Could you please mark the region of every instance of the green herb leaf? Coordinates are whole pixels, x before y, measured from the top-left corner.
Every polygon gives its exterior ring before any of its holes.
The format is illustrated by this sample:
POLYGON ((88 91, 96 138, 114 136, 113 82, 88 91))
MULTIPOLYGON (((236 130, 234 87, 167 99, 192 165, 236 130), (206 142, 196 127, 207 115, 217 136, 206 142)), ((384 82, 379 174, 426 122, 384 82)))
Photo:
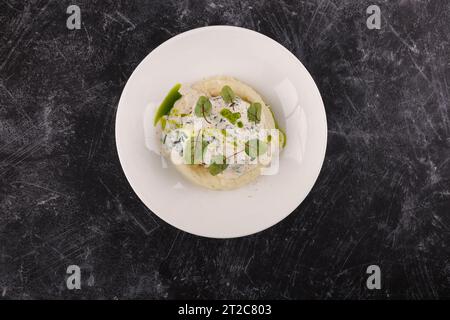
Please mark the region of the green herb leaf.
POLYGON ((225 170, 228 166, 228 164, 226 164, 226 157, 222 155, 217 155, 211 162, 211 163, 208 168, 209 173, 214 176, 218 175, 219 174, 225 170))
POLYGON ((202 135, 200 132, 196 137, 192 136, 186 141, 186 142, 184 153, 184 157, 187 165, 188 164, 198 164, 202 163, 205 151, 209 144, 206 140, 204 140, 202 135))
POLYGON ((239 118, 240 120, 241 114, 238 112, 234 113, 228 109, 227 108, 223 108, 220 112, 221 115, 225 118, 231 123, 234 125, 239 118))
POLYGON ((211 113, 212 105, 208 98, 204 96, 200 96, 197 102, 195 107, 194 112, 197 117, 201 117, 205 118, 206 121, 208 121, 206 117, 210 115, 211 113))
POLYGON ((182 97, 182 95, 178 92, 179 88, 180 90, 181 84, 176 84, 168 93, 162 102, 157 111, 155 115, 154 122, 155 127, 156 125, 161 118, 163 116, 169 114, 169 113, 173 107, 176 101, 182 97))
POLYGON ((285 132, 280 128, 278 123, 276 119, 272 109, 270 107, 268 108, 271 113, 275 124, 275 128, 279 130, 279 142, 283 149, 285 147, 287 138, 285 132))
POLYGON ((245 152, 248 156, 252 158, 256 158, 261 155, 262 155, 267 152, 268 147, 267 143, 257 139, 253 139, 248 141, 245 143, 245 152))
POLYGON ((255 122, 255 124, 256 124, 260 123, 261 119, 261 111, 262 107, 260 103, 256 102, 257 103, 251 103, 251 104, 247 110, 247 116, 249 121, 251 122, 255 122))
POLYGON ((232 89, 227 85, 223 87, 221 91, 221 95, 223 99, 226 103, 231 103, 235 99, 235 95, 232 89))
POLYGON ((238 121, 237 124, 238 128, 242 128, 243 127, 243 123, 240 121, 238 121))

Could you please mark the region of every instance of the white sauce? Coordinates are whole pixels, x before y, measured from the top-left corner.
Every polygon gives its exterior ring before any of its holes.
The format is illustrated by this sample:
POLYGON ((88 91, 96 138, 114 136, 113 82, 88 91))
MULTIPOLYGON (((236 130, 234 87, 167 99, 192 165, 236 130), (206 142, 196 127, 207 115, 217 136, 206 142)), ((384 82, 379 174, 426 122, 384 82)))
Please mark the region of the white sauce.
MULTIPOLYGON (((170 155, 174 150, 181 159, 186 149, 186 144, 190 137, 194 137, 195 141, 199 141, 197 136, 200 131, 203 135, 203 140, 208 143, 201 164, 208 166, 210 162, 215 156, 222 155, 226 155, 227 163, 231 162, 235 159, 235 163, 229 164, 227 168, 220 174, 224 177, 237 177, 254 168, 255 164, 249 163, 251 159, 245 152, 245 142, 254 138, 258 138, 258 133, 264 130, 264 124, 263 119, 257 124, 248 120, 247 113, 250 104, 237 96, 232 103, 226 103, 221 96, 213 97, 209 98, 212 106, 210 115, 205 118, 196 116, 194 110, 199 95, 194 92, 183 92, 189 96, 189 102, 190 106, 182 106, 178 108, 176 103, 168 116, 164 116, 165 127, 162 131, 161 138, 163 153, 170 155), (240 114, 240 118, 233 124, 228 119, 221 115, 221 111, 225 108, 229 109, 231 112, 240 114), (225 136, 223 131, 227 131, 225 136)), ((201 143, 196 145, 201 146, 201 143)))

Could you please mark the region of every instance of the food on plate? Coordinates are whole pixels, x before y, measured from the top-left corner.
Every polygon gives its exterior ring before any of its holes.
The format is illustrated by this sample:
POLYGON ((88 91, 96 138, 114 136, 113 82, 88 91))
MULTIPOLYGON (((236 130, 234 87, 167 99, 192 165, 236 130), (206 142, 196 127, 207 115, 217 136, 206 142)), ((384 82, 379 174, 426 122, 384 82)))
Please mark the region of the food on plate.
POLYGON ((161 143, 161 153, 174 164, 178 171, 191 181, 208 189, 226 190, 238 188, 253 181, 272 165, 280 150, 286 146, 286 135, 279 127, 271 109, 257 92, 249 86, 238 80, 230 77, 213 77, 195 83, 191 85, 177 84, 171 89, 156 112, 154 122, 157 129, 157 136, 161 143))

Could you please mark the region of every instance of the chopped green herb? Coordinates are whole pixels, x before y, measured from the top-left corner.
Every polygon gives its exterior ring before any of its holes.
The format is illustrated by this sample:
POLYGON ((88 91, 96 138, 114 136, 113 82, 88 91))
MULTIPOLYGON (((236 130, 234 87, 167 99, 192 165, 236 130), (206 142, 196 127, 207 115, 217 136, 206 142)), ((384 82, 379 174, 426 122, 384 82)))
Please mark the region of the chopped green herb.
POLYGON ((245 143, 245 152, 249 157, 254 158, 255 158, 267 152, 268 145, 264 142, 260 140, 257 139, 253 139, 248 141, 245 143))
POLYGON ((262 108, 260 103, 256 102, 257 103, 252 103, 247 110, 247 116, 249 121, 251 122, 255 122, 255 124, 256 124, 260 123, 261 119, 261 108, 262 108))
POLYGON ((179 88, 180 90, 181 84, 178 83, 170 90, 162 102, 157 111, 154 118, 154 123, 155 127, 156 125, 161 118, 163 116, 169 114, 169 113, 173 107, 176 101, 182 97, 182 95, 178 92, 179 88))
POLYGON ((232 125, 236 124, 236 122, 241 116, 242 115, 238 112, 234 113, 228 109, 227 108, 223 108, 220 112, 221 115, 225 118, 231 123, 234 124, 232 125))
POLYGON ((272 138, 271 134, 270 136, 269 134, 267 137, 267 142, 271 142, 272 138))
POLYGON ((217 155, 211 162, 211 163, 208 168, 209 173, 214 176, 218 175, 219 174, 225 170, 228 166, 228 164, 226 164, 226 157, 222 155, 217 155))
POLYGON ((181 123, 180 123, 173 119, 169 119, 165 122, 168 122, 172 127, 172 129, 174 125, 176 128, 180 128, 182 127, 181 123))
POLYGON ((194 112, 197 117, 202 117, 208 122, 209 122, 206 117, 210 115, 211 113, 212 105, 208 98, 204 96, 200 96, 196 104, 194 112))
POLYGON ((223 99, 226 103, 231 103, 235 99, 235 95, 232 89, 227 85, 223 87, 221 91, 221 95, 223 99))
POLYGON ((238 121, 237 124, 238 128, 242 128, 243 127, 243 123, 240 121, 238 121))

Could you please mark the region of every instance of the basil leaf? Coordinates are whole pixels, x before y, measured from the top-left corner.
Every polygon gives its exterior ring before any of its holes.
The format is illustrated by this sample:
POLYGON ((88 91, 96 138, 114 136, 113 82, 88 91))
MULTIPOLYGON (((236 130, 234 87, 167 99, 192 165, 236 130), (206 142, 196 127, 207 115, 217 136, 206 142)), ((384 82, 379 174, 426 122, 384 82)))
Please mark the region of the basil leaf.
POLYGON ((226 164, 226 157, 222 155, 218 155, 212 160, 210 166, 209 164, 208 170, 211 175, 215 176, 223 172, 228 166, 228 164, 226 164))
POLYGON ((247 115, 249 122, 255 122, 255 124, 256 124, 260 123, 261 119, 261 111, 262 107, 260 103, 256 102, 257 103, 252 103, 247 110, 247 115))
POLYGON ((197 117, 203 117, 206 121, 206 116, 209 116, 211 113, 212 105, 208 98, 204 96, 200 96, 197 102, 195 107, 194 112, 197 117))
POLYGON ((235 99, 235 95, 232 89, 227 85, 223 87, 221 91, 221 95, 223 99, 226 103, 231 103, 235 99))

